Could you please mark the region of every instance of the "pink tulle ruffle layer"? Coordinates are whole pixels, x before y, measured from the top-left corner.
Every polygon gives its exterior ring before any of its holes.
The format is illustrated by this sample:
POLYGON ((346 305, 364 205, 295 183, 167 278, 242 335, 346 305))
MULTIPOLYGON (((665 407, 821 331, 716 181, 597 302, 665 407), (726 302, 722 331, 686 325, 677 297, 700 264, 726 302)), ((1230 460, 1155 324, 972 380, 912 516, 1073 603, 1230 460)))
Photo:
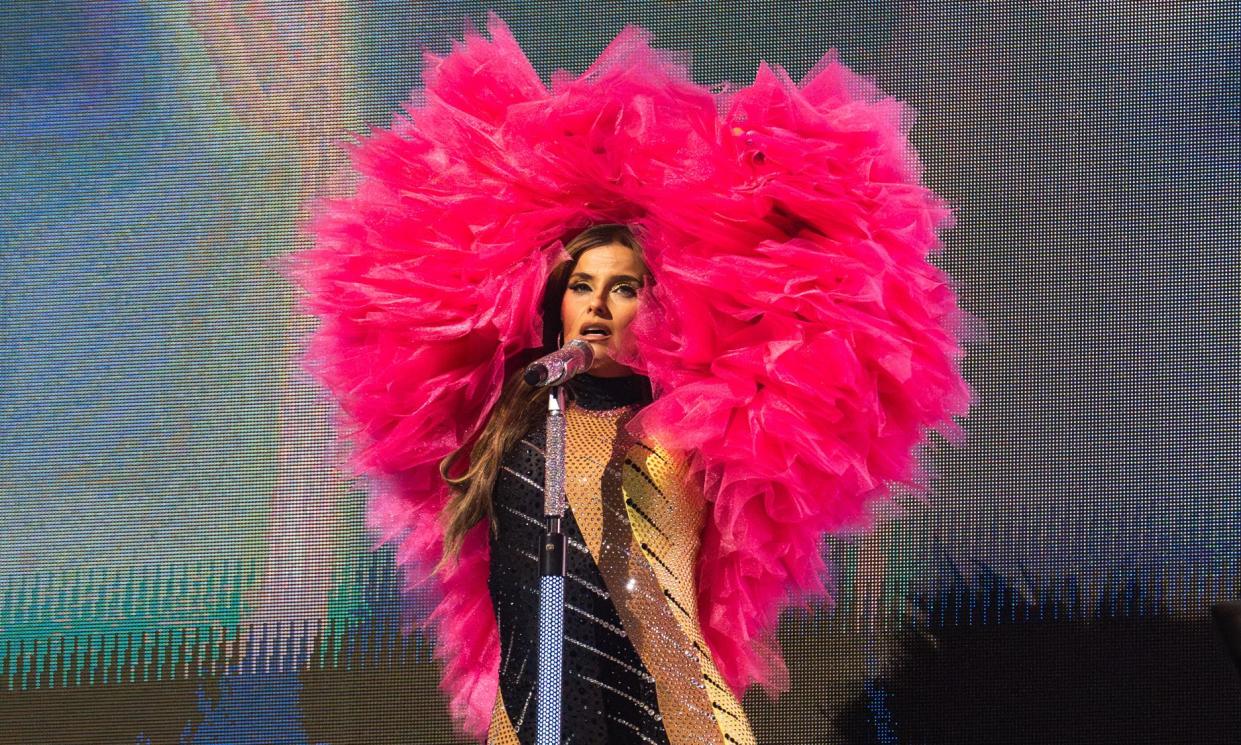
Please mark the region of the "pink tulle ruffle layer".
POLYGON ((784 667, 770 638, 782 606, 825 595, 822 534, 864 525, 867 502, 919 482, 917 450, 930 428, 955 436, 953 417, 965 414, 970 394, 958 371, 960 311, 946 277, 927 261, 950 214, 921 181, 906 135, 907 110, 828 56, 797 84, 783 70, 763 65, 747 88, 710 91, 693 83, 673 56, 650 48, 644 30, 626 28, 582 76, 559 73, 545 86, 502 21, 491 16, 488 39, 471 33, 445 57, 428 56, 424 86, 389 130, 377 130, 350 148, 360 182, 353 197, 318 204, 311 226, 317 245, 291 258, 292 274, 306 290, 305 307, 322 320, 309 342, 307 364, 340 403, 340 436, 351 444, 350 468, 370 477, 369 521, 385 540, 397 541, 408 584, 429 587, 439 596, 433 621, 453 714, 472 735, 485 732, 496 693, 499 646, 487 586, 487 527, 476 527, 456 568, 438 571, 442 532, 437 516, 448 496, 437 471, 440 459, 476 436, 516 356, 539 343, 539 301, 547 273, 564 255, 560 239, 595 222, 626 222, 639 232, 653 277, 636 324, 637 366, 651 378, 657 397, 636 422, 646 435, 687 453, 710 510, 698 568, 702 628, 719 667, 736 690, 755 682, 781 687, 784 667))

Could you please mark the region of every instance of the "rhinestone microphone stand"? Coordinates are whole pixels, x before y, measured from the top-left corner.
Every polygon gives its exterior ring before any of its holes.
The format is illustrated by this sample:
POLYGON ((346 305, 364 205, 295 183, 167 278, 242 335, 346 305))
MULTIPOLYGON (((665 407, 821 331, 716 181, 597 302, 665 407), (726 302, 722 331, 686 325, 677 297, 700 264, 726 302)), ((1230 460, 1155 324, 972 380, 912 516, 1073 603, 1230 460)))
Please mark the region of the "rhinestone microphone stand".
POLYGON ((562 386, 554 386, 549 393, 546 432, 545 465, 545 528, 540 554, 540 590, 539 653, 536 745, 560 745, 561 719, 561 697, 563 682, 564 589, 566 569, 565 540, 561 525, 565 507, 564 483, 565 467, 565 438, 564 395, 562 386))
POLYGON ((536 745, 561 745, 561 703, 563 687, 564 605, 564 588, 566 571, 565 540, 561 524, 566 507, 565 492, 565 445, 566 435, 564 383, 577 374, 590 368, 594 360, 594 351, 585 340, 576 339, 526 368, 525 379, 529 385, 549 387, 545 453, 544 505, 545 528, 540 550, 540 598, 538 680, 536 712, 536 745))

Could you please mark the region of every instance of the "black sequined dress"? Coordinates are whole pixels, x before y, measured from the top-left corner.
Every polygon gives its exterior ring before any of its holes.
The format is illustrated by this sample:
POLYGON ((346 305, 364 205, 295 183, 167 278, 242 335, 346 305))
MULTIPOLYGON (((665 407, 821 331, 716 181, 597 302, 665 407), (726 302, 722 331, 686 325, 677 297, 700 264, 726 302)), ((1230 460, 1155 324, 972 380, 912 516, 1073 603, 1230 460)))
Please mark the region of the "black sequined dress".
MULTIPOLYGON (((677 745, 682 742, 750 745, 754 741, 735 697, 723 686, 698 629, 692 577, 702 513, 676 487, 682 475, 666 452, 628 436, 624 425, 650 398, 649 384, 644 377, 604 378, 582 375, 570 382, 566 422, 566 490, 569 507, 562 525, 567 539, 562 742, 571 745, 677 745)), ((538 549, 543 530, 544 432, 542 425, 531 430, 504 456, 492 496, 496 527, 491 536, 489 586, 500 638, 499 696, 488 741, 497 745, 534 745, 536 732, 539 601, 538 549)))

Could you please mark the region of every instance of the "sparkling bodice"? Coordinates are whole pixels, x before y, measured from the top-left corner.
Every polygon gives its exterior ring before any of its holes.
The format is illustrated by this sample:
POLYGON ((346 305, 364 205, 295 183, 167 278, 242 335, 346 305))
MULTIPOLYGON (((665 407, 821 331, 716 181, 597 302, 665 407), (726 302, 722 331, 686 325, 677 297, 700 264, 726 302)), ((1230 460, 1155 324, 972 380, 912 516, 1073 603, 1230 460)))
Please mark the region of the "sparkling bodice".
MULTIPOLYGON (((599 379, 581 375, 569 386, 573 401, 566 411, 566 494, 570 508, 563 525, 568 542, 565 631, 565 683, 562 738, 571 743, 754 743, 743 712, 717 672, 698 625, 693 573, 702 519, 702 503, 685 488, 684 466, 667 451, 631 437, 624 426, 650 396, 643 378, 599 379)), ((533 744, 537 685, 538 569, 536 553, 542 528, 543 431, 535 427, 504 459, 493 498, 497 524, 492 536, 490 583, 501 640, 500 690, 489 742, 533 744)))

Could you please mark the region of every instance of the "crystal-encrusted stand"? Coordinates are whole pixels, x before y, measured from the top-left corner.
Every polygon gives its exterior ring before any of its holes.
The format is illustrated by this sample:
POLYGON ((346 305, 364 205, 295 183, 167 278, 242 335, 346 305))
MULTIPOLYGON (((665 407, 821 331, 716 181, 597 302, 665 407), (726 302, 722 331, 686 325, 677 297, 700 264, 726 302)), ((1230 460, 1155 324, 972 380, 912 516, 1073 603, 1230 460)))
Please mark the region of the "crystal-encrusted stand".
POLYGON ((549 390, 546 431, 544 501, 545 530, 539 553, 541 570, 540 589, 539 652, 536 741, 538 745, 560 745, 561 717, 561 697, 563 682, 564 586, 566 569, 565 538, 561 528, 565 507, 565 437, 564 394, 562 386, 556 385, 549 390))

